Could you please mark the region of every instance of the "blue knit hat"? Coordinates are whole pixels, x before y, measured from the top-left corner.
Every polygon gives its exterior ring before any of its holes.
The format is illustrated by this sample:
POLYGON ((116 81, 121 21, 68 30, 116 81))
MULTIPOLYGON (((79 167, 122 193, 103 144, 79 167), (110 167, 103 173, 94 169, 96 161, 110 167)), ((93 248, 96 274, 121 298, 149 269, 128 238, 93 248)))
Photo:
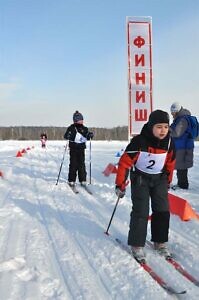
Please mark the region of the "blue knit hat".
POLYGON ((83 115, 78 111, 76 111, 73 115, 73 122, 76 123, 79 121, 82 121, 83 119, 83 115))

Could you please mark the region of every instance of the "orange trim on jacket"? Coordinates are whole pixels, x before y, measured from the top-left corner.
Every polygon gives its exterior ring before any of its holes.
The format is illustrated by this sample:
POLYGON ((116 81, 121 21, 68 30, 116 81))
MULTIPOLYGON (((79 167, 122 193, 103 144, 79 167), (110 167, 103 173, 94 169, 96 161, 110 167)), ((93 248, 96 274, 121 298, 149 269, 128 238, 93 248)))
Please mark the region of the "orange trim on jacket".
MULTIPOLYGON (((133 154, 125 152, 124 153, 121 157, 119 161, 118 167, 118 171, 116 177, 115 184, 120 187, 121 186, 125 183, 126 179, 127 179, 129 170, 135 165, 138 158, 140 154, 141 150, 139 151, 131 151, 134 152, 133 154)), ((156 148, 150 147, 152 146, 148 147, 147 152, 152 153, 157 153, 155 154, 161 153, 165 153, 167 152, 165 163, 163 168, 165 171, 168 177, 168 182, 169 184, 172 180, 174 167, 175 167, 175 159, 172 158, 174 154, 173 150, 169 151, 168 152, 162 149, 156 148)))

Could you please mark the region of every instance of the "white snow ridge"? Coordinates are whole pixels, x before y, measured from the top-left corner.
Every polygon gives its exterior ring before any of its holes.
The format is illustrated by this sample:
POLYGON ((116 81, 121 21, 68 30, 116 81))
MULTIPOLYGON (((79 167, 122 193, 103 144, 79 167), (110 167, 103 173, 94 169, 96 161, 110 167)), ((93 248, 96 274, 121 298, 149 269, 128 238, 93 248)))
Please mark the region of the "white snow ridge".
MULTIPOLYGON (((106 178, 102 173, 108 163, 117 163, 119 158, 115 154, 124 149, 128 142, 111 142, 93 141, 91 160, 88 146, 86 153, 87 179, 89 183, 90 176, 89 169, 91 163, 91 183, 89 187, 94 195, 89 194, 77 183, 78 194, 74 194, 66 183, 68 170, 69 156, 66 152, 62 170, 58 185, 55 185, 64 151, 65 141, 48 141, 47 148, 42 150, 39 141, 0 141, 0 171, 4 173, 0 180, 0 300, 7 300, 118 300, 148 300, 173 299, 177 298, 191 300, 199 300, 199 288, 183 276, 170 264, 146 247, 147 260, 152 268, 171 286, 177 290, 186 290, 186 294, 175 296, 169 294, 125 251, 115 242, 105 234, 111 216, 117 200, 114 190, 115 173, 106 178), (22 157, 16 157, 17 151, 31 147, 22 157)), ((199 280, 199 221, 195 219, 184 222, 177 216, 171 214, 169 247, 174 254, 177 261, 193 276, 199 280)), ((127 240, 128 230, 131 208, 130 187, 128 185, 125 197, 120 200, 109 230, 111 237, 117 237, 125 244, 127 240)), ((194 167, 189 170, 190 187, 188 191, 177 190, 173 193, 186 199, 195 211, 199 212, 198 186, 199 150, 199 144, 196 143, 194 162, 194 167)), ((150 239, 150 223, 149 221, 147 238, 150 239)), ((176 183, 176 176, 172 182, 176 183)))

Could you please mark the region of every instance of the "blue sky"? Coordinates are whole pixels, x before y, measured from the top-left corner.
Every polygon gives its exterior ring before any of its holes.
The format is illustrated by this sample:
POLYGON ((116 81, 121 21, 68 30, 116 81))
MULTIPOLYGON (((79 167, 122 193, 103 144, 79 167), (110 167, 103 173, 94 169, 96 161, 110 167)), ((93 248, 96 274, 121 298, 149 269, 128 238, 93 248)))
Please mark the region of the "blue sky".
POLYGON ((185 107, 191 110, 193 114, 199 116, 199 63, 198 55, 199 51, 199 0, 145 0, 139 1, 127 0, 0 0, 0 126, 30 125, 47 126, 68 126, 72 121, 72 115, 75 110, 79 110, 83 114, 86 126, 109 127, 128 125, 127 57, 126 34, 126 16, 152 16, 153 64, 153 107, 169 111, 172 102, 178 101, 185 107))

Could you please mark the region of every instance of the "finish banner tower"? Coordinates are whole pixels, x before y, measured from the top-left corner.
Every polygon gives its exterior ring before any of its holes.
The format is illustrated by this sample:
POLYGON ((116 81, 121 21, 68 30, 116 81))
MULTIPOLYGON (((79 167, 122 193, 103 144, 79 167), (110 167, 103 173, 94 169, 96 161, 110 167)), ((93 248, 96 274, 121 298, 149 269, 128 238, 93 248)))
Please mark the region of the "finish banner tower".
POLYGON ((151 113, 153 101, 152 96, 152 28, 152 17, 127 17, 127 36, 128 58, 128 89, 129 103, 128 101, 129 108, 128 119, 129 139, 134 135, 139 134, 143 125, 148 121, 149 114, 151 113))

